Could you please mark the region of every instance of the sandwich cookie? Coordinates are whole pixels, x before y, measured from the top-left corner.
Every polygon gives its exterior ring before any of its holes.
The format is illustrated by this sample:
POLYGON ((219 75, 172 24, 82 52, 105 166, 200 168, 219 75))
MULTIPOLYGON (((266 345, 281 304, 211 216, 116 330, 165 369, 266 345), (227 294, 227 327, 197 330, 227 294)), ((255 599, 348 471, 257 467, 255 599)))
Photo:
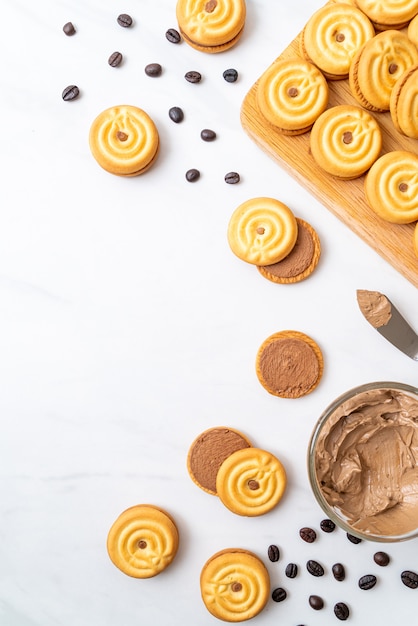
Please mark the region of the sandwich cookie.
POLYGON ((200 579, 201 597, 208 611, 215 617, 227 622, 240 622, 248 620, 259 614, 267 604, 270 594, 270 579, 268 571, 263 562, 254 554, 247 550, 236 548, 229 548, 218 552, 211 556, 202 568, 200 579))
POLYGON ((389 110, 391 92, 396 82, 406 70, 418 64, 418 49, 405 33, 395 30, 386 30, 376 35, 359 50, 354 57, 349 72, 349 85, 353 96, 363 107, 371 111, 382 112, 389 110))
POLYGON ((276 61, 264 72, 259 81, 256 94, 256 101, 262 116, 278 131, 287 135, 298 135, 309 131, 317 117, 327 108, 329 97, 329 90, 327 81, 322 72, 313 64, 298 57, 276 61))
POLYGON ((217 495, 216 478, 220 467, 225 460, 234 452, 251 446, 250 442, 243 434, 236 430, 225 427, 214 427, 208 429, 199 435, 193 442, 189 450, 187 460, 187 466, 189 474, 195 484, 203 490, 212 495, 217 495))
POLYGON ((257 197, 244 202, 236 208, 230 219, 227 232, 228 241, 233 253, 241 259, 251 264, 258 265, 268 265, 279 261, 289 254, 296 242, 298 228, 296 218, 288 206, 276 199, 265 197, 257 197))
POLYGON ((122 105, 109 108, 100 113, 93 122, 90 129, 89 138, 90 149, 95 159, 102 168, 113 174, 121 176, 135 176, 143 173, 149 169, 156 159, 159 149, 159 134, 154 122, 146 112, 137 107, 129 105, 122 105))
POLYGON ((140 504, 126 510, 119 516, 110 529, 107 540, 107 548, 109 556, 114 565, 127 575, 140 579, 150 578, 162 572, 173 560, 177 552, 179 541, 178 531, 175 522, 167 512, 153 505, 140 504))
POLYGON ((310 276, 318 264, 321 252, 321 245, 318 235, 312 226, 307 222, 297 217, 298 231, 296 242, 290 253, 283 259, 277 263, 265 266, 256 266, 261 275, 272 282, 280 284, 289 284, 299 282, 310 276))
POLYGON ((310 393, 316 388, 322 377, 324 365, 322 353, 316 342, 310 337, 301 332, 290 330, 285 330, 273 334, 264 341, 257 352, 256 361, 256 373, 259 381, 266 390, 273 395, 284 398, 298 398, 310 393))
POLYGON ((329 3, 313 14, 306 24, 301 34, 299 41, 301 56, 313 63, 321 70, 327 79, 336 80, 347 78, 352 60, 356 52, 360 48, 375 35, 375 29, 367 16, 353 5, 341 3, 329 3))
POLYGON ((342 179, 353 179, 360 176, 367 171, 378 157, 382 146, 382 134, 379 124, 371 114, 358 106, 348 105, 337 105, 324 112, 315 123, 311 132, 310 142, 311 154, 318 165, 328 173, 342 179))
POLYGON ((418 140, 418 119, 417 112, 418 90, 418 65, 405 72, 398 80, 395 84, 391 93, 390 102, 390 112, 392 121, 396 129, 404 135, 418 140))
POLYGON ((357 6, 364 14, 368 16, 377 30, 381 31, 389 29, 400 29, 407 25, 410 20, 418 13, 418 0, 355 0, 357 6))
POLYGON ((238 515, 252 517, 264 515, 276 506, 284 494, 287 482, 286 473, 282 463, 270 452, 258 448, 250 447, 235 452, 228 456, 219 468, 216 480, 217 493, 221 501, 229 510, 238 515))
POLYGON ((364 187, 365 195, 369 205, 377 215, 389 222, 399 224, 407 224, 418 220, 418 155, 412 152, 399 150, 386 153, 377 160, 366 175, 364 187))
POLYGON ((245 24, 246 12, 245 0, 178 0, 176 7, 177 20, 180 32, 184 40, 192 47, 200 51, 211 53, 216 53, 224 51, 235 45, 240 38, 245 24))

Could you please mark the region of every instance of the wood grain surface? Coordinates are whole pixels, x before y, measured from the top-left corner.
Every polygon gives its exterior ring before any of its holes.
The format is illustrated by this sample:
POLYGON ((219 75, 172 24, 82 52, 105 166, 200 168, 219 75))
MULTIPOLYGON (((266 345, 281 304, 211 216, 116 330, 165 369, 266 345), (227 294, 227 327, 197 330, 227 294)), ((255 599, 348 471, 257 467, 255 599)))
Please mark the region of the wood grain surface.
MULTIPOLYGON (((398 225, 387 222, 375 214, 366 202, 364 191, 364 175, 356 179, 348 181, 341 180, 326 173, 317 166, 310 153, 310 132, 297 136, 288 136, 276 131, 263 116, 258 108, 257 99, 258 79, 247 94, 241 106, 241 124, 250 137, 327 208, 341 220, 414 285, 418 288, 418 259, 413 250, 413 232, 415 224, 398 225)), ((373 114, 381 126, 383 138, 382 154, 394 150, 408 150, 416 153, 418 149, 418 140, 410 139, 402 135, 394 128, 389 112, 373 114)), ((330 94, 329 106, 341 104, 358 104, 351 94, 348 80, 329 81, 330 94)), ((276 60, 299 56, 299 34, 276 60)))

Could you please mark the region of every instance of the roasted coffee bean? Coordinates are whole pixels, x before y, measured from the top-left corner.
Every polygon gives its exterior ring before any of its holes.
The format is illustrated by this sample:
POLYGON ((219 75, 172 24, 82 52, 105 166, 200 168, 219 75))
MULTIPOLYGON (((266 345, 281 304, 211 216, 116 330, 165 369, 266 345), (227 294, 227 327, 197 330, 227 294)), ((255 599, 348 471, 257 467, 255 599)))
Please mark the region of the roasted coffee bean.
POLYGON ((162 73, 162 66, 158 63, 150 63, 145 66, 145 72, 147 76, 154 77, 159 77, 162 73))
POLYGON ((196 182, 200 177, 200 172, 198 169, 192 168, 187 171, 185 176, 187 181, 190 182, 196 182))
POLYGON ((334 578, 338 581, 343 581, 345 578, 345 570, 344 566, 340 563, 337 563, 332 566, 332 572, 334 576, 334 578))
POLYGON ((371 575, 365 575, 360 578, 358 582, 359 587, 364 590, 368 590, 372 588, 376 585, 377 580, 376 576, 369 574, 371 575))
POLYGON ((321 610, 324 606, 324 602, 322 598, 320 596, 316 595, 312 595, 310 596, 309 597, 309 603, 312 608, 316 610, 321 610))
POLYGON ((165 34, 166 38, 170 43, 174 43, 175 44, 180 43, 181 39, 181 35, 180 34, 177 30, 173 28, 169 28, 166 32, 165 34))
POLYGON ((62 97, 64 101, 70 101, 76 99, 79 95, 79 88, 75 85, 69 85, 64 89, 62 93, 62 97))
POLYGON ((349 533, 347 533, 347 537, 350 542, 354 544, 358 544, 362 542, 362 539, 349 533))
POLYGON ((112 67, 117 67, 121 64, 123 59, 123 55, 119 52, 115 51, 110 56, 108 60, 108 64, 112 67))
POLYGON ((335 604, 334 609, 334 613, 335 615, 339 620, 344 621, 348 619, 349 615, 349 610, 348 606, 344 603, 343 602, 339 602, 335 604))
POLYGON ((386 552, 380 551, 374 554, 373 558, 376 564, 384 567, 388 565, 390 561, 390 557, 389 556, 386 552))
POLYGON ((208 142, 214 141, 216 138, 216 132, 210 129, 203 129, 200 134, 202 140, 208 142))
POLYGON ((287 595, 287 594, 286 590, 280 587, 275 589, 274 589, 272 593, 272 597, 273 601, 278 602, 280 602, 286 599, 287 595))
POLYGON ((324 575, 324 569, 322 565, 315 560, 308 560, 307 564, 306 565, 308 572, 312 575, 316 577, 319 577, 324 575))
POLYGON ((223 77, 227 82, 231 83, 236 82, 238 78, 238 74, 237 70, 236 70, 232 68, 225 70, 223 73, 223 77))
POLYGON ((67 36, 71 36, 75 34, 76 31, 74 26, 72 22, 67 22, 63 27, 63 31, 67 36))
POLYGON ((330 533, 334 531, 336 527, 335 523, 332 520, 328 519, 323 519, 320 523, 320 527, 323 532, 330 533))
POLYGON ((125 28, 132 26, 133 21, 131 16, 127 14, 121 14, 117 17, 117 21, 119 25, 125 28))
POLYGON ((173 122, 178 123, 182 122, 184 118, 184 114, 183 110, 179 107, 175 106, 170 108, 168 113, 170 118, 173 122))
POLYGON ((415 571, 406 570, 401 573, 401 579, 403 583, 403 584, 412 589, 414 589, 418 588, 418 575, 415 571))
POLYGON ((231 184, 236 184, 240 182, 240 177, 239 173, 235 172, 229 172, 225 175, 224 179, 226 183, 231 184))
POLYGON ((315 531, 311 528, 307 527, 304 527, 300 529, 299 533, 301 538, 308 543, 313 543, 316 539, 317 536, 315 531))
POLYGON ((268 548, 268 557, 271 562, 276 562, 278 561, 280 557, 280 553, 279 549, 277 545, 271 544, 268 548))
POLYGON ((289 563, 286 567, 285 571, 285 575, 289 578, 294 578, 296 577, 298 572, 298 568, 297 564, 293 563, 289 563))
POLYGON ((185 73, 185 78, 188 82, 193 83, 198 83, 202 80, 202 75, 197 71, 189 71, 185 73))

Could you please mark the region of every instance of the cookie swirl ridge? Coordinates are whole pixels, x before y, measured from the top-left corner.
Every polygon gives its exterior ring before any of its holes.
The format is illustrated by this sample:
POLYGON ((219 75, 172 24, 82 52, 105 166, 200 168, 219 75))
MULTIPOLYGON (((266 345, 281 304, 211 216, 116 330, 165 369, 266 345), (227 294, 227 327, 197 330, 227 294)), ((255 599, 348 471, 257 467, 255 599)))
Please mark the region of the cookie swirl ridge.
POLYGON ((322 70, 327 77, 336 79, 348 76, 350 66, 355 53, 368 41, 375 35, 374 27, 366 15, 354 6, 344 4, 334 3, 326 5, 313 14, 304 28, 300 42, 303 55, 322 70))
POLYGON ((232 215, 228 227, 228 241, 233 252, 241 259, 255 265, 266 265, 274 263, 283 258, 289 253, 295 244, 297 236, 297 221, 292 211, 283 203, 273 198, 262 197, 248 200, 239 206, 232 215))
POLYGON ((135 175, 148 168, 155 157, 158 150, 159 141, 157 129, 153 121, 145 111, 130 105, 121 105, 109 108, 98 115, 91 126, 89 139, 92 153, 100 165, 109 172, 121 175, 135 175))
POLYGON ((369 18, 379 29, 392 28, 399 28, 407 24, 418 12, 418 0, 355 0, 356 4, 369 18))
POLYGON ((109 555, 115 566, 128 575, 137 578, 149 578, 158 574, 170 564, 176 554, 178 546, 178 533, 175 523, 169 515, 160 509, 151 505, 138 505, 128 509, 122 513, 112 526, 108 535, 107 546, 109 555))
POLYGON ((208 610, 216 617, 229 622, 238 622, 247 620, 257 615, 264 607, 268 601, 270 583, 268 571, 259 558, 249 551, 239 549, 221 550, 212 556, 203 567, 200 580, 202 598, 208 610))
POLYGON ((222 463, 217 475, 217 492, 223 504, 233 512, 240 515, 253 517, 264 514, 274 508, 283 496, 286 486, 286 472, 281 462, 270 452, 257 448, 252 447, 234 452, 222 463))
POLYGON ((412 152, 399 150, 386 153, 376 161, 367 174, 365 181, 365 194, 370 207, 381 217, 387 221, 394 223, 403 224, 411 223, 418 220, 418 155, 412 152))
POLYGON ((315 123, 311 135, 311 150, 313 158, 324 170, 333 175, 348 179, 358 177, 366 171, 378 157, 381 149, 382 141, 381 130, 378 123, 373 116, 359 107, 348 105, 339 105, 327 110, 315 123))
POLYGON ((325 109, 328 103, 329 89, 325 78, 318 68, 308 61, 297 58, 277 61, 261 76, 257 92, 257 102, 264 117, 272 124, 280 129, 292 131, 296 129, 308 130, 316 119, 325 109))
POLYGON ((246 6, 244 0, 178 0, 176 8, 177 18, 183 32, 186 37, 196 41, 204 41, 206 46, 215 46, 224 42, 226 38, 231 40, 241 32, 246 15, 246 6))

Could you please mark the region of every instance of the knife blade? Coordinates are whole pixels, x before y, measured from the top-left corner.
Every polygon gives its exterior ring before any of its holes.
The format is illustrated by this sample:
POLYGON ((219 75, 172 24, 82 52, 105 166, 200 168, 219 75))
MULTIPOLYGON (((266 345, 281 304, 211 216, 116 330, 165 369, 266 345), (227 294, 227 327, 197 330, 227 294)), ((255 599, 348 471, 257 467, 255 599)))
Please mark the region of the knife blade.
POLYGON ((409 324, 390 300, 387 296, 377 291, 359 290, 357 292, 357 299, 360 310, 365 318, 380 334, 401 351, 414 360, 418 361, 418 335, 409 324))

